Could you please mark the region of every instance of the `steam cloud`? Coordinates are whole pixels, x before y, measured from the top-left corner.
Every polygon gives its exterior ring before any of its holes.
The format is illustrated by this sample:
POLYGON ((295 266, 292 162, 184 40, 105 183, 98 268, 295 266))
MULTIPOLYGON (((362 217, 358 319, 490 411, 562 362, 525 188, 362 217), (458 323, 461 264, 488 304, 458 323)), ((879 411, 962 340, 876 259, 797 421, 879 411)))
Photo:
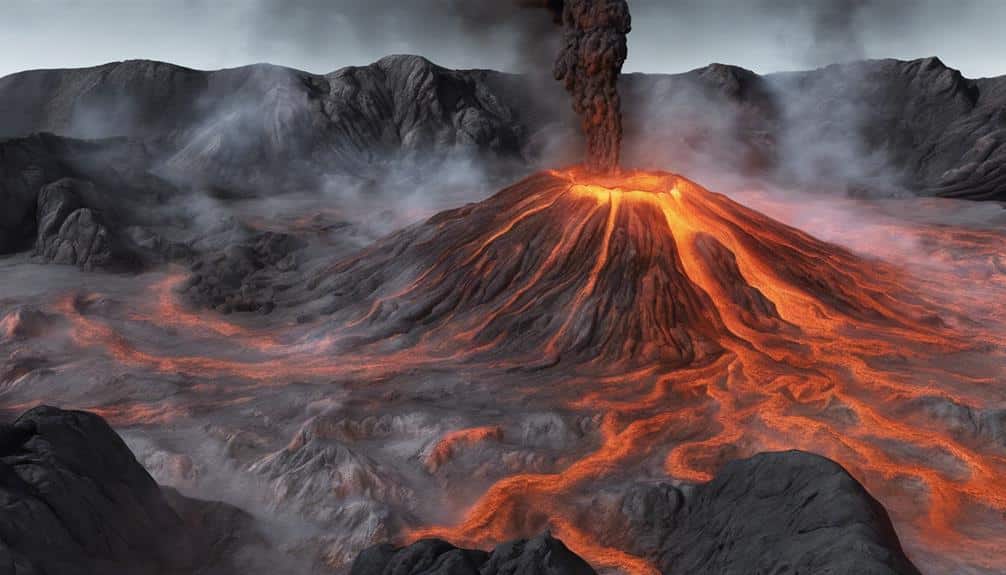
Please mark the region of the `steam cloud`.
POLYGON ((578 115, 586 138, 587 153, 586 164, 589 168, 600 171, 614 171, 618 168, 622 135, 621 104, 617 86, 619 76, 627 55, 627 35, 631 29, 631 19, 627 2, 623 0, 567 0, 562 8, 563 44, 555 64, 554 75, 571 95, 573 108, 578 115))

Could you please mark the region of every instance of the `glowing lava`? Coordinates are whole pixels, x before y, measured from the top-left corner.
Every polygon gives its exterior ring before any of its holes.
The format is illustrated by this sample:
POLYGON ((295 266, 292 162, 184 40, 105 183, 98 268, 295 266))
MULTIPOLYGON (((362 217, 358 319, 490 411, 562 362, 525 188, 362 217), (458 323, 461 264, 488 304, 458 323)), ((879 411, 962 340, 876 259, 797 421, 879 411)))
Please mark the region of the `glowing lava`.
MULTIPOLYGON (((499 478, 455 525, 417 527, 408 537, 441 536, 460 544, 487 545, 550 527, 574 550, 596 565, 635 573, 656 572, 652 559, 614 548, 588 519, 589 496, 598 487, 648 478, 706 482, 725 460, 767 450, 800 449, 825 455, 841 463, 887 506, 909 551, 991 570, 1006 569, 1006 530, 970 525, 973 516, 1002 517, 1006 510, 1006 449, 954 431, 926 402, 980 410, 1006 404, 1006 392, 995 385, 1002 370, 968 368, 978 354, 991 356, 983 365, 1001 365, 1002 334, 970 320, 902 268, 821 241, 670 173, 627 173, 615 176, 590 176, 571 170, 536 174, 485 201, 449 211, 379 241, 353 257, 329 266, 305 284, 330 317, 279 337, 178 311, 169 297, 161 297, 152 311, 132 318, 195 331, 203 338, 248 342, 248 350, 230 357, 177 357, 150 349, 86 314, 70 299, 61 304, 81 345, 105 347, 120 362, 161 371, 275 382, 353 374, 380 384, 388 374, 431 367, 477 374, 497 387, 497 403, 597 416, 602 423, 589 452, 569 454, 572 462, 553 473, 519 473, 499 478)), ((431 475, 469 444, 504 441, 503 429, 493 422, 445 434, 418 465, 431 475)), ((958 281, 950 274, 926 285, 958 281)))

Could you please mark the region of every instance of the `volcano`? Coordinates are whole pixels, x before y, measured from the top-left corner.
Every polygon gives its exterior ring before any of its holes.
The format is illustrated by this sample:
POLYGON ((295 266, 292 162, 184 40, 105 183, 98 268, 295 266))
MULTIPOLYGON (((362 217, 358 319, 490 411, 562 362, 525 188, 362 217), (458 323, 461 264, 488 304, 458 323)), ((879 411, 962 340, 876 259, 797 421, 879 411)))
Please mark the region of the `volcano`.
MULTIPOLYGON (((424 366, 471 367, 497 406, 508 396, 536 398, 563 410, 601 414, 598 447, 556 473, 516 473, 501 478, 469 506, 458 525, 413 530, 413 538, 434 536, 478 547, 532 534, 548 526, 593 564, 651 573, 653 562, 604 545, 610 534, 593 530, 581 515, 583 493, 631 468, 658 469, 679 481, 708 482, 725 462, 761 451, 796 448, 828 455, 874 486, 890 486, 891 474, 909 473, 932 497, 925 515, 914 514, 912 527, 934 546, 955 530, 952 522, 972 504, 1000 509, 992 464, 973 465, 965 496, 953 476, 917 467, 911 453, 972 454, 974 449, 951 437, 921 434, 890 414, 906 401, 922 401, 930 391, 905 377, 904 362, 967 349, 970 343, 949 331, 904 269, 814 238, 673 173, 641 171, 604 175, 574 168, 534 174, 484 201, 442 213, 373 244, 355 256, 320 271, 310 284, 324 290, 325 311, 333 315, 321 328, 354 355, 401 370, 424 366), (533 378, 495 376, 515 370, 541 374, 533 378)), ((459 432, 474 445, 498 442, 501 436, 475 427, 459 432)))
MULTIPOLYGON (((136 309, 124 309, 100 291, 55 294, 37 331, 61 329, 59 344, 97 364, 150 378, 88 389, 87 407, 121 426, 164 424, 187 426, 201 438, 207 421, 224 422, 228 446, 236 433, 258 430, 234 456, 242 467, 273 482, 271 504, 311 515, 334 538, 324 552, 333 565, 377 538, 403 543, 435 536, 472 550, 535 537, 547 529, 593 566, 635 574, 665 572, 682 562, 677 549, 657 547, 647 537, 621 537, 626 492, 657 482, 707 484, 733 461, 764 452, 798 450, 830 458, 887 507, 910 552, 926 561, 946 556, 989 573, 1001 572, 999 518, 1006 509, 1000 482, 1006 470, 998 437, 1002 392, 981 374, 1001 356, 1001 337, 952 306, 905 266, 861 255, 799 231, 673 173, 640 171, 605 174, 573 168, 535 174, 482 201, 444 212, 368 245, 346 259, 329 253, 279 275, 269 288, 276 309, 268 316, 230 318, 192 311, 177 296, 185 274, 158 275, 138 289, 136 309), (352 518, 335 512, 348 502, 362 505, 352 518), (361 521, 383 521, 379 532, 360 529, 361 521)), ((707 528, 704 511, 684 514, 711 549, 734 545, 731 526, 707 528), (721 532, 728 544, 704 536, 721 532)), ((9 318, 11 336, 36 357, 25 312, 9 318)), ((28 402, 48 379, 14 387, 28 402)), ((946 286, 963 279, 946 271, 935 280, 946 286)), ((765 533, 746 530, 760 550, 765 533)))
POLYGON ((663 172, 635 172, 601 176, 572 169, 535 174, 482 202, 441 214, 375 244, 359 255, 324 272, 332 299, 328 312, 337 312, 352 342, 391 348, 422 346, 434 357, 457 353, 467 358, 506 359, 526 367, 587 362, 610 368, 655 363, 667 368, 708 362, 729 349, 775 346, 780 353, 799 353, 801 330, 839 329, 847 321, 909 326, 914 312, 890 295, 899 282, 897 272, 771 219, 680 176, 663 172))

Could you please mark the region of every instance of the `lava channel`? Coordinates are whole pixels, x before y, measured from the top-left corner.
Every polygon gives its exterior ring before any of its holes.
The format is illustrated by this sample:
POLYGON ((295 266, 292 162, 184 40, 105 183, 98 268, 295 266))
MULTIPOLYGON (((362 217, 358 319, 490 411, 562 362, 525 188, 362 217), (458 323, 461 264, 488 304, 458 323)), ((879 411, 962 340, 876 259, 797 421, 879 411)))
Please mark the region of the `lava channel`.
MULTIPOLYGON (((974 525, 974 517, 1001 517, 1006 510, 1004 447, 961 432, 927 405, 947 405, 976 412, 1005 403, 996 370, 979 373, 962 367, 979 353, 994 357, 985 365, 1002 365, 1003 336, 923 289, 909 270, 821 241, 671 173, 639 172, 605 177, 568 170, 536 174, 481 202, 439 214, 318 271, 292 299, 324 310, 325 318, 277 337, 176 313, 175 326, 200 331, 201 337, 257 341, 251 351, 228 358, 163 354, 129 338, 67 300, 59 310, 71 317, 78 345, 103 346, 122 363, 181 373, 274 382, 352 375, 380 384, 388 373, 428 368, 466 370, 492 383, 497 402, 595 415, 602 423, 592 448, 555 473, 519 473, 499 478, 453 525, 417 525, 403 539, 435 535, 463 544, 487 546, 549 526, 594 566, 653 573, 652 559, 616 549, 585 518, 584 499, 597 487, 655 476, 693 482, 707 481, 726 460, 767 450, 800 449, 825 455, 841 463, 888 508, 910 555, 915 559, 945 557, 986 570, 1006 570, 1006 528, 974 525)), ((465 443, 499 439, 495 426, 450 435, 420 466, 435 474, 465 443)))

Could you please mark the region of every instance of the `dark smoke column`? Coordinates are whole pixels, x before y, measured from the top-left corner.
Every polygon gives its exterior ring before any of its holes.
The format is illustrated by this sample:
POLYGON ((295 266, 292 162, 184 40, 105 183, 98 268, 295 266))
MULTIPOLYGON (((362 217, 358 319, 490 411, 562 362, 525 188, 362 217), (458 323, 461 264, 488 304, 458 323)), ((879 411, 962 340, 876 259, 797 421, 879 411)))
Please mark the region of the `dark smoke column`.
MULTIPOLYGON (((574 110, 579 115, 586 138, 587 150, 586 164, 589 169, 606 172, 618 171, 622 133, 620 97, 617 88, 617 81, 627 54, 627 35, 631 29, 631 19, 627 0, 565 0, 562 7, 563 43, 554 68, 555 78, 563 83, 572 97, 574 110)), ((553 6, 559 3, 552 1, 553 6)))

